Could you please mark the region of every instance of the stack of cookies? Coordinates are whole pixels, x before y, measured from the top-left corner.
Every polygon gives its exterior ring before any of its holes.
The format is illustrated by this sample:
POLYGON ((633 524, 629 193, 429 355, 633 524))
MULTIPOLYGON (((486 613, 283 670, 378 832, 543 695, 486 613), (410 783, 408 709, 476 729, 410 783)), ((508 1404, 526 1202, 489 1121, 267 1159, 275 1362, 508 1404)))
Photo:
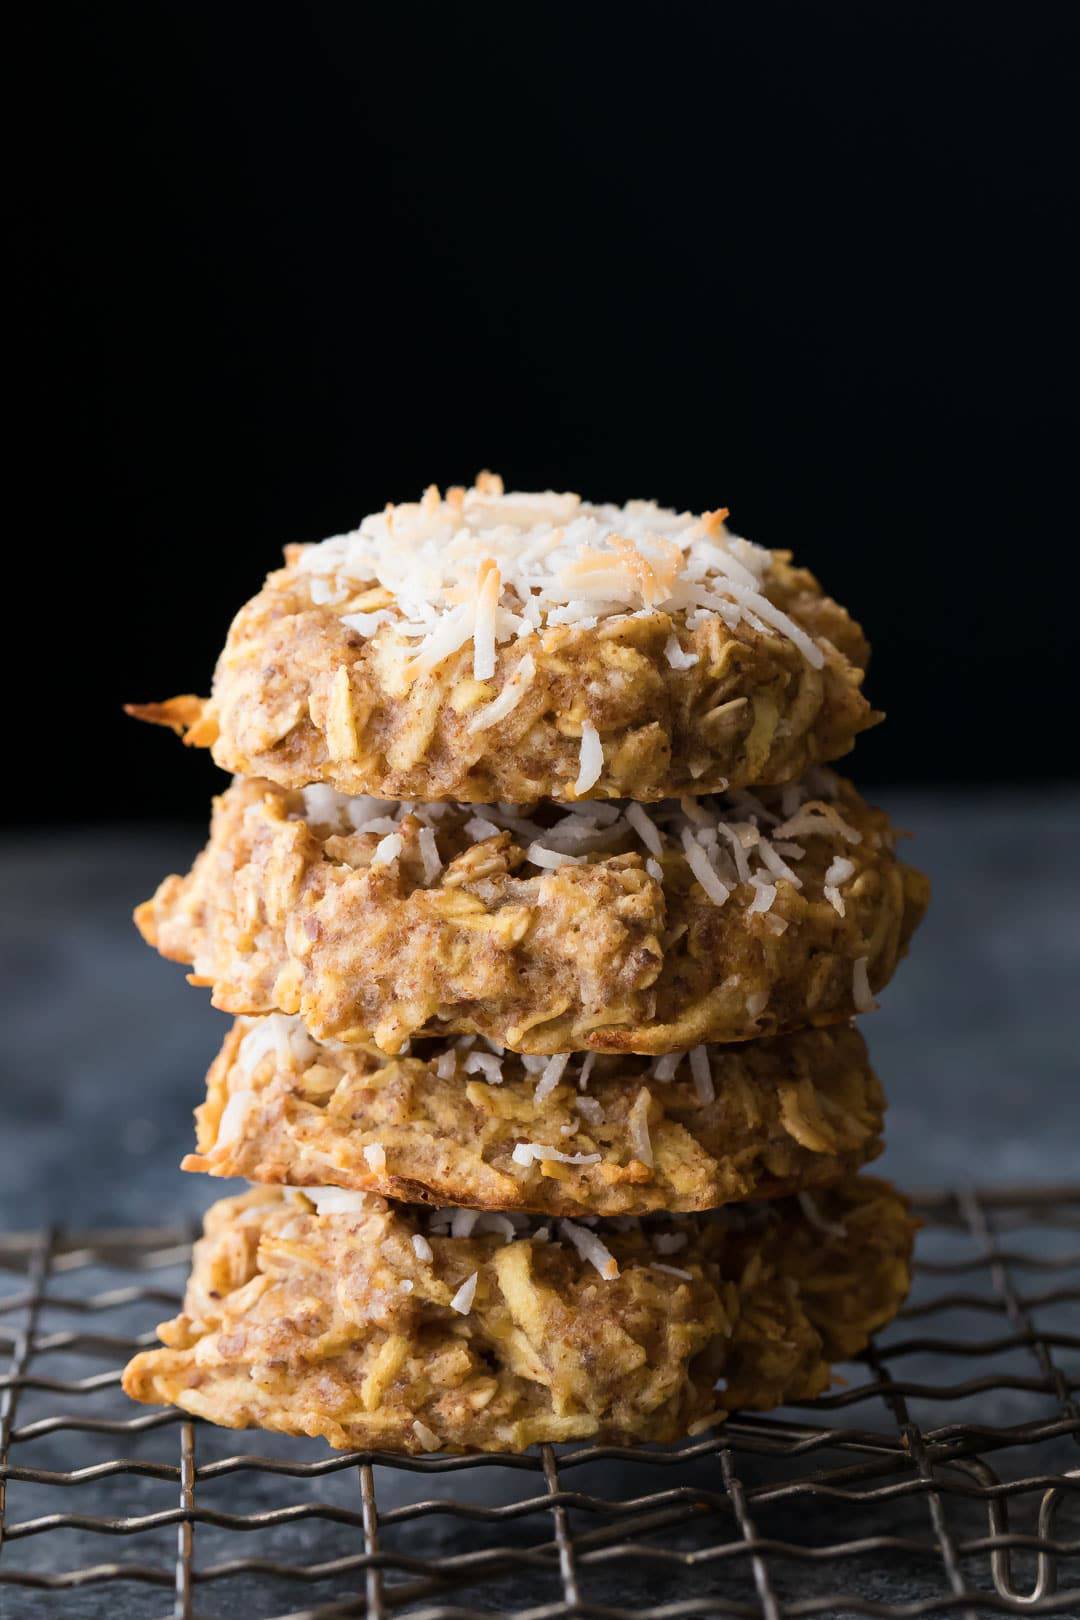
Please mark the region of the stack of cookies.
POLYGON ((208 748, 235 779, 215 804, 210 840, 186 877, 170 876, 136 915, 143 936, 237 1018, 212 1069, 186 1168, 253 1184, 209 1210, 182 1313, 125 1372, 127 1392, 226 1424, 317 1435, 342 1448, 511 1450, 570 1439, 668 1441, 709 1428, 731 1411, 811 1398, 896 1310, 907 1292, 912 1225, 902 1198, 859 1170, 880 1151, 884 1100, 851 1017, 872 1007, 926 908, 926 880, 897 859, 889 821, 825 766, 879 718, 860 692, 869 649, 859 628, 804 569, 729 532, 724 510, 693 517, 643 502, 597 507, 569 494, 509 494, 487 474, 476 483, 377 513, 350 534, 296 549, 234 621, 209 700, 185 697, 135 710, 208 748))

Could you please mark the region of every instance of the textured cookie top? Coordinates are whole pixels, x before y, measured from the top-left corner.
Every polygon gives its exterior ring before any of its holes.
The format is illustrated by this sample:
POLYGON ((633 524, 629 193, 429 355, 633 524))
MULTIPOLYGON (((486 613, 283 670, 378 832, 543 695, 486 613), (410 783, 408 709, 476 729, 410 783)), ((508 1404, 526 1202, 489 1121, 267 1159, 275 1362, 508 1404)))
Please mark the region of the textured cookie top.
POLYGON ((630 797, 647 802, 670 795, 792 780, 810 764, 839 757, 878 718, 859 690, 869 652, 861 630, 804 569, 727 531, 720 511, 696 517, 643 502, 597 507, 565 494, 514 495, 490 478, 471 491, 429 492, 421 502, 388 508, 348 534, 287 552, 288 561, 234 619, 208 702, 190 697, 132 708, 139 717, 171 725, 234 773, 263 776, 291 789, 319 782, 354 795, 480 801, 630 797))
MULTIPOLYGON (((367 637, 386 624, 413 643, 405 671, 412 680, 471 640, 474 678, 487 681, 495 672, 495 647, 511 640, 526 640, 547 626, 570 625, 592 629, 603 619, 626 613, 679 612, 690 628, 715 613, 732 629, 743 619, 758 629, 766 627, 789 639, 816 670, 824 666, 824 651, 818 642, 762 592, 773 564, 773 553, 728 531, 726 508, 698 516, 661 507, 651 501, 593 505, 574 493, 504 493, 501 480, 488 473, 473 489, 449 489, 445 498, 431 485, 420 502, 392 505, 364 519, 355 531, 298 550, 296 568, 313 577, 312 596, 317 603, 343 603, 362 585, 386 599, 345 616, 348 627, 367 637)), ((669 661, 679 669, 685 656, 676 644, 668 648, 669 661)))

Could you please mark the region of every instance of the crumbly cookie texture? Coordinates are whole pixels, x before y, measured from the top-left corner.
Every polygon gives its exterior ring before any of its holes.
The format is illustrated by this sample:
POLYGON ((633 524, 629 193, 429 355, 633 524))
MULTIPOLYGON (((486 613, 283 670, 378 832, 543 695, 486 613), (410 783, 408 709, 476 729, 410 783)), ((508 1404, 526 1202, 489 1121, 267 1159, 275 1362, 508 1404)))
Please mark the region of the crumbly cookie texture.
POLYGON ((569 811, 513 807, 395 806, 345 799, 322 787, 295 794, 260 781, 238 781, 216 802, 210 841, 187 877, 170 876, 135 915, 141 931, 165 956, 194 966, 193 982, 212 987, 215 1006, 237 1014, 299 1013, 316 1038, 375 1044, 394 1055, 411 1036, 473 1033, 527 1054, 584 1050, 664 1053, 710 1041, 733 1042, 846 1019, 887 982, 927 904, 927 880, 895 858, 890 822, 832 772, 817 771, 812 781, 778 790, 662 805, 648 818, 640 805, 597 805, 569 811))
POLYGON ((287 552, 288 562, 236 616, 217 669, 212 698, 131 706, 133 714, 169 725, 212 752, 223 768, 293 788, 321 782, 349 794, 473 801, 633 797, 644 800, 796 779, 811 764, 841 757, 861 731, 880 720, 860 691, 869 651, 860 628, 786 552, 769 552, 728 532, 722 511, 695 517, 635 501, 622 508, 587 505, 574 495, 508 495, 490 477, 471 490, 437 491, 364 520, 356 533, 287 552))
POLYGON ((857 1177, 811 1198, 735 1212, 593 1226, 564 1221, 542 1228, 494 1215, 426 1213, 356 1193, 349 1211, 318 1215, 302 1194, 262 1189, 217 1203, 208 1213, 181 1316, 158 1329, 166 1347, 137 1355, 124 1373, 124 1389, 137 1401, 172 1404, 216 1423, 320 1436, 339 1449, 520 1451, 534 1443, 586 1439, 670 1442, 720 1421, 727 1411, 813 1398, 828 1386, 831 1361, 850 1358, 894 1315, 909 1289, 912 1224, 902 1199, 885 1182, 857 1177))
POLYGON ((296 1016, 238 1020, 209 1072, 207 1098, 197 1110, 198 1152, 184 1159, 184 1169, 264 1183, 364 1190, 412 1202, 576 1216, 703 1210, 735 1201, 770 1198, 831 1184, 880 1153, 884 1100, 859 1032, 843 1025, 727 1048, 713 1047, 653 1060, 630 1056, 529 1058, 495 1053, 473 1037, 418 1046, 413 1054, 389 1060, 376 1049, 316 1043, 296 1016))

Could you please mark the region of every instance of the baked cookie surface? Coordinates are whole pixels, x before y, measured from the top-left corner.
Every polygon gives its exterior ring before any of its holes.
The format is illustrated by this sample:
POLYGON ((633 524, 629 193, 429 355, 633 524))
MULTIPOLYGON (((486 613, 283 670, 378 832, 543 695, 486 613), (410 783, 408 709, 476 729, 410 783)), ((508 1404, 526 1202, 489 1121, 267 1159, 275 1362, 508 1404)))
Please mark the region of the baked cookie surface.
POLYGON ((320 1193, 321 1216, 303 1194, 260 1189, 216 1204, 208 1213, 181 1315, 158 1329, 166 1347, 137 1355, 124 1372, 124 1390, 139 1401, 170 1404, 219 1424, 321 1436, 338 1448, 520 1451, 534 1443, 585 1439, 670 1442, 720 1420, 727 1411, 811 1399, 826 1389, 831 1361, 852 1357, 895 1313, 909 1289, 912 1225, 904 1203, 886 1183, 854 1178, 817 1196, 738 1211, 589 1226, 565 1220, 541 1227, 527 1217, 391 1207, 367 1194, 320 1193))
POLYGON ((572 494, 503 494, 500 482, 489 477, 470 490, 437 491, 365 519, 354 533, 288 552, 288 562, 236 616, 216 671, 212 697, 133 706, 132 713, 173 726, 231 771, 295 788, 320 782, 351 795, 471 801, 633 797, 643 800, 795 779, 812 763, 839 758, 878 718, 860 691, 869 651, 860 628, 787 553, 770 552, 728 532, 721 511, 694 518, 639 501, 621 507, 588 505, 572 494))
POLYGON ((417 1043, 411 1054, 389 1059, 375 1049, 316 1043, 297 1017, 273 1016, 236 1022, 209 1073, 207 1099, 196 1111, 199 1150, 182 1161, 185 1169, 256 1182, 353 1188, 412 1202, 576 1216, 702 1210, 740 1200, 771 1198, 828 1185, 860 1167, 879 1153, 885 1103, 860 1034, 845 1024, 733 1047, 711 1047, 658 1059, 602 1055, 521 1058, 467 1036, 454 1043, 417 1043))
POLYGON ((393 1055, 414 1035, 478 1034, 526 1054, 585 1050, 660 1053, 836 1022, 872 1005, 872 995, 887 982, 926 906, 927 881, 896 858, 889 820, 831 772, 818 770, 805 782, 776 790, 667 802, 649 814, 638 804, 547 806, 396 805, 346 798, 322 787, 293 793, 259 781, 239 780, 216 802, 210 841, 187 877, 169 877, 135 915, 142 934, 166 956, 194 966, 193 982, 212 987, 214 1004, 236 1014, 299 1013, 316 1038, 375 1044, 393 1055))

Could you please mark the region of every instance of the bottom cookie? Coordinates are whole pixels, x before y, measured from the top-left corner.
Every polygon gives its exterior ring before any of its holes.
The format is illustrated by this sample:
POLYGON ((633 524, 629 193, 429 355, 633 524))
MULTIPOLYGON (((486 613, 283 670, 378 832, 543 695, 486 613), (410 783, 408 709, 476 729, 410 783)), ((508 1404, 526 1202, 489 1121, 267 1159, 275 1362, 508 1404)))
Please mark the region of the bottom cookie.
POLYGON ((328 1188, 301 1192, 259 1188, 212 1206, 196 1250, 182 1315, 158 1329, 166 1347, 139 1354, 124 1371, 125 1392, 142 1402, 171 1404, 222 1425, 321 1436, 338 1449, 521 1451, 533 1443, 587 1439, 669 1442, 706 1428, 736 1408, 763 1409, 816 1396, 829 1385, 831 1360, 851 1358, 896 1312, 908 1291, 913 1224, 903 1199, 885 1182, 861 1175, 815 1195, 694 1215, 582 1222, 392 1205, 372 1195, 328 1188))

